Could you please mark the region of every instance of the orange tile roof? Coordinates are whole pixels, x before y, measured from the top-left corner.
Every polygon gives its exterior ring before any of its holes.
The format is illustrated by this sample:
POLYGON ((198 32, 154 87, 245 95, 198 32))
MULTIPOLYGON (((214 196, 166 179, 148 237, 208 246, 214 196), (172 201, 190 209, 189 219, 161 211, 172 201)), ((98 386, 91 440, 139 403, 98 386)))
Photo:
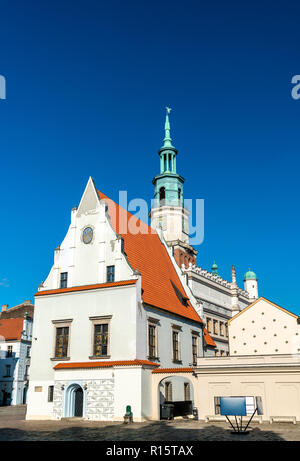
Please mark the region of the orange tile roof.
POLYGON ((135 270, 139 270, 142 275, 142 281, 143 299, 145 303, 152 306, 172 313, 199 323, 203 323, 201 319, 189 301, 187 296, 165 247, 162 243, 157 233, 147 225, 128 212, 99 191, 97 191, 101 200, 105 200, 108 206, 108 213, 110 217, 111 224, 117 234, 122 236, 124 240, 124 250, 131 266, 135 270), (139 233, 134 232, 136 228, 140 229, 139 233))
POLYGON ((90 368, 100 368, 104 367, 104 368, 116 366, 131 366, 142 365, 140 366, 147 365, 157 367, 161 365, 147 360, 142 360, 136 359, 134 360, 108 361, 101 361, 79 362, 72 362, 74 363, 67 362, 59 363, 52 368, 57 369, 67 369, 90 368))
POLYGON ((0 319, 0 337, 4 337, 5 341, 12 340, 16 340, 21 339, 21 334, 23 330, 23 324, 24 318, 14 318, 10 319, 0 319))
POLYGON ((192 373, 194 369, 195 368, 187 367, 181 367, 183 368, 178 367, 176 368, 161 368, 153 370, 152 373, 192 373))
POLYGON ((216 345, 214 341, 209 334, 206 328, 204 328, 204 338, 207 345, 211 346, 216 347, 216 345))
POLYGON ((129 280, 123 281, 113 282, 98 284, 80 286, 76 286, 74 287, 57 289, 47 290, 41 291, 36 293, 34 296, 39 296, 55 294, 72 292, 77 291, 81 291, 97 289, 119 286, 131 285, 136 284, 137 280, 133 279, 135 280, 129 280))

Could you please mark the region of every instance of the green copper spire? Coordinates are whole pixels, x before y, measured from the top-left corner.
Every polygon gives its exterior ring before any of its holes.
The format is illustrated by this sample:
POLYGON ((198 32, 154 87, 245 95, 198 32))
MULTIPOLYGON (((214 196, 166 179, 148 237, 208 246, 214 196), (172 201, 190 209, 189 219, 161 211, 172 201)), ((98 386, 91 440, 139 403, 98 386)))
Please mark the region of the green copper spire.
POLYGON ((165 134, 164 143, 163 147, 167 147, 165 148, 171 147, 175 147, 173 146, 172 145, 172 139, 170 135, 170 128, 169 115, 171 111, 171 108, 167 107, 166 106, 166 111, 165 130, 165 134))
POLYGON ((152 179, 155 187, 154 194, 154 198, 156 201, 156 207, 166 205, 179 206, 183 206, 183 190, 184 178, 177 173, 176 168, 176 163, 177 149, 172 145, 172 141, 170 133, 170 125, 169 116, 171 109, 166 106, 165 131, 164 143, 158 152, 160 159, 160 173, 152 179))

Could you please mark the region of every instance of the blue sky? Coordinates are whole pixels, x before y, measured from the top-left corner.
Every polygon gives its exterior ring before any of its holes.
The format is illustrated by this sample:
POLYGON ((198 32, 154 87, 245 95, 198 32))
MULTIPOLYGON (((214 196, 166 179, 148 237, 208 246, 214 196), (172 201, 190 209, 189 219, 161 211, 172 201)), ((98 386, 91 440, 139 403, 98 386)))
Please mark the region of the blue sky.
POLYGON ((260 294, 300 315, 298 262, 299 258, 299 125, 300 101, 291 98, 291 76, 300 73, 299 46, 300 35, 299 22, 300 4, 295 1, 210 2, 165 0, 158 1, 46 0, 42 2, 13 0, 1 5, 0 54, 0 74, 6 77, 8 99, 0 100, 1 212, 0 304, 14 305, 33 296, 40 282, 45 279, 53 262, 53 250, 63 239, 68 227, 72 207, 78 204, 89 176, 93 177, 98 188, 113 199, 118 199, 118 190, 127 190, 129 199, 140 197, 150 201, 153 193, 152 177, 159 172, 158 150, 162 143, 165 105, 172 107, 171 124, 173 142, 179 151, 177 164, 179 173, 186 178, 185 197, 205 199, 205 240, 198 248, 198 264, 209 269, 214 259, 218 263, 220 275, 230 279, 231 265, 235 263, 241 287, 244 272, 250 267, 258 274, 260 294))

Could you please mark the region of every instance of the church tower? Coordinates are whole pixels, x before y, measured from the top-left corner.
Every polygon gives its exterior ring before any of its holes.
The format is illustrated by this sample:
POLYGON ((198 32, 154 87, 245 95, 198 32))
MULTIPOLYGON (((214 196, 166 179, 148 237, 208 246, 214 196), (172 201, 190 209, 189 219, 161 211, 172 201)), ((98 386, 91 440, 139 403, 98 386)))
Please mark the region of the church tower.
POLYGON ((196 264, 196 257, 197 251, 189 243, 189 229, 188 220, 189 212, 184 208, 183 193, 183 186, 185 179, 177 173, 176 166, 177 150, 172 144, 172 140, 170 134, 170 127, 169 116, 171 109, 167 107, 166 109, 165 132, 164 143, 158 152, 160 159, 160 173, 153 178, 154 192, 154 198, 152 202, 152 208, 149 215, 151 219, 151 227, 154 229, 161 228, 165 239, 168 245, 172 247, 174 255, 179 266, 183 264, 188 267, 189 263, 196 264))

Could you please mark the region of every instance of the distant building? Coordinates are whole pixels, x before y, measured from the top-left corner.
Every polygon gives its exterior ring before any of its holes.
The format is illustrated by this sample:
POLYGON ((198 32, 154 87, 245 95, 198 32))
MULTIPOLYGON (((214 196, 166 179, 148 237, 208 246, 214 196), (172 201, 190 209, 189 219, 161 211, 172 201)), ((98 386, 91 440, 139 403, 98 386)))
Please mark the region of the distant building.
POLYGON ((16 405, 26 403, 26 399, 28 386, 30 358, 30 353, 32 337, 32 329, 33 319, 26 315, 23 317, 4 319, 0 317, 0 406, 11 405, 16 405))
POLYGON ((0 319, 6 319, 19 318, 24 317, 24 316, 26 312, 27 318, 28 317, 33 319, 34 315, 34 306, 31 302, 31 300, 25 300, 24 302, 20 304, 13 307, 9 308, 8 304, 4 304, 2 305, 2 309, 0 313, 0 319))
POLYGON ((300 317, 293 313, 262 297, 260 298, 238 313, 230 320, 228 321, 229 335, 230 355, 234 356, 255 355, 294 354, 300 354, 300 317))

